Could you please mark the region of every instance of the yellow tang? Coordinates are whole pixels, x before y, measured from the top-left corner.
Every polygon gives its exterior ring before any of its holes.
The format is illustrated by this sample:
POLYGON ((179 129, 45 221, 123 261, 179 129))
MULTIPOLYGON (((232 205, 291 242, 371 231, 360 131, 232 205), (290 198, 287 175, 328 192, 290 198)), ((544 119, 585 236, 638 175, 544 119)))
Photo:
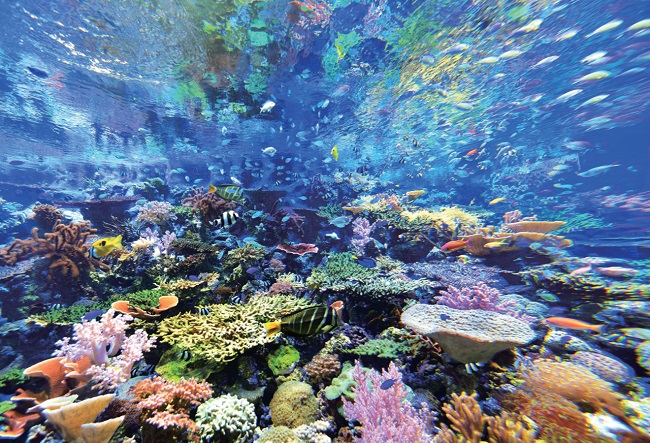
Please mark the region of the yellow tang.
POLYGON ((504 197, 499 197, 494 199, 489 202, 489 205, 493 205, 501 202, 506 200, 506 198, 504 197))
POLYGON ((105 256, 109 254, 116 249, 123 249, 122 242, 122 234, 114 237, 108 237, 99 239, 92 244, 89 252, 91 257, 98 259, 105 256))
POLYGON ((338 151, 338 147, 336 146, 334 146, 331 151, 330 153, 336 162, 337 161, 338 161, 339 156, 338 151))

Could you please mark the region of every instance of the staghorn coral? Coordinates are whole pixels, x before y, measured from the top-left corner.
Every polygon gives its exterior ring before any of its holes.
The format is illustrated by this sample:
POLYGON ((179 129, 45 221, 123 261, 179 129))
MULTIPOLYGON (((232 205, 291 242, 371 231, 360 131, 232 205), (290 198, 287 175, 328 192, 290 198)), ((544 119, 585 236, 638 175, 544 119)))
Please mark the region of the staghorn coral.
POLYGON ((404 443, 428 443, 432 437, 428 432, 432 415, 427 407, 423 402, 418 412, 407 400, 408 393, 405 385, 402 381, 402 375, 392 361, 387 370, 382 370, 381 374, 374 370, 365 372, 357 360, 353 373, 353 377, 357 384, 354 390, 355 397, 353 402, 343 400, 345 413, 348 419, 359 421, 362 426, 362 437, 356 441, 363 443, 379 443, 383 442, 404 443), (387 388, 383 385, 387 382, 393 383, 387 388))
POLYGON ((115 311, 111 309, 101 317, 101 321, 93 320, 74 325, 73 344, 70 337, 66 337, 56 343, 61 349, 54 351, 54 356, 63 357, 70 362, 80 362, 88 358, 90 366, 81 373, 70 373, 65 376, 70 377, 86 382, 92 380, 95 388, 100 391, 115 390, 119 384, 130 380, 130 372, 135 362, 143 358, 143 353, 148 351, 154 346, 155 338, 150 338, 144 330, 138 330, 127 338, 125 333, 129 323, 133 318, 127 315, 115 316, 115 311))
POLYGON ((198 426, 190 417, 190 410, 192 406, 198 406, 202 401, 211 398, 213 391, 210 384, 204 381, 200 382, 194 379, 187 379, 182 378, 180 382, 170 382, 158 376, 151 379, 144 379, 133 386, 129 392, 135 397, 130 401, 142 412, 147 424, 159 429, 143 428, 143 437, 144 442, 165 441, 169 442, 187 440, 185 432, 189 433, 189 440, 197 441, 198 426))
POLYGON ((187 349, 196 357, 223 364, 233 360, 247 350, 256 346, 272 342, 267 338, 264 326, 264 322, 272 320, 279 316, 312 305, 309 301, 291 296, 279 294, 273 297, 269 297, 261 295, 252 296, 245 305, 238 304, 232 305, 222 304, 207 306, 211 313, 204 315, 186 313, 173 317, 165 319, 160 323, 158 335, 163 342, 170 343, 182 349, 187 349))
POLYGON ((225 268, 232 268, 238 266, 244 266, 258 261, 264 258, 265 250, 262 246, 257 246, 251 243, 247 243, 245 246, 229 251, 224 265, 225 268))
POLYGON ((416 263, 408 265, 408 269, 418 275, 423 276, 429 279, 439 281, 446 286, 468 287, 473 286, 481 282, 496 287, 502 287, 507 285, 507 281, 500 276, 501 269, 480 264, 472 264, 457 262, 439 262, 435 263, 416 263))
POLYGON ((238 205, 234 202, 226 200, 220 197, 215 193, 204 193, 204 188, 200 187, 193 190, 193 194, 190 195, 181 202, 183 206, 192 208, 195 211, 199 213, 199 217, 204 226, 214 226, 216 222, 223 213, 230 210, 234 210, 238 205))
POLYGON ((76 223, 72 221, 69 225, 57 224, 52 233, 46 233, 42 239, 38 235, 38 228, 33 228, 31 238, 26 240, 17 239, 6 248, 0 249, 0 265, 14 265, 18 262, 36 256, 49 260, 47 281, 65 281, 69 284, 68 277, 76 279, 82 275, 86 275, 97 266, 107 269, 111 269, 107 265, 91 257, 88 252, 91 246, 87 241, 94 236, 96 229, 90 227, 90 222, 85 221, 76 223))

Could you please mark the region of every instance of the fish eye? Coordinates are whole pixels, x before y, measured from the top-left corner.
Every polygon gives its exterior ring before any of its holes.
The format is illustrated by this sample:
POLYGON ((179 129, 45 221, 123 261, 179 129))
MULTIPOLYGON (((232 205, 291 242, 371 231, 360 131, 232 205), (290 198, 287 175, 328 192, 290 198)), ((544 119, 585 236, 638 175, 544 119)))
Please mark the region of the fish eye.
POLYGON ((100 246, 105 246, 106 245, 106 241, 102 241, 100 244, 100 246))

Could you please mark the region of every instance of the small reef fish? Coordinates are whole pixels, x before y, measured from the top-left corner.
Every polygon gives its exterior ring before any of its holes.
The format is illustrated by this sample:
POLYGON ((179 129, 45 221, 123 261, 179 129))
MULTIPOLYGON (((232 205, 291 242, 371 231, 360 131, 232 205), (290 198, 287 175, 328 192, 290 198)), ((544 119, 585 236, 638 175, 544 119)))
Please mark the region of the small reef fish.
POLYGON ((494 56, 488 56, 476 62, 479 64, 493 64, 498 62, 499 60, 499 58, 494 56))
POLYGON ((357 263, 363 267, 366 268, 375 268, 376 266, 376 261, 373 259, 369 257, 355 257, 357 263))
POLYGON ((230 184, 215 186, 210 184, 209 188, 208 193, 216 193, 220 197, 226 200, 242 203, 246 201, 243 197, 243 189, 240 185, 230 184))
POLYGON ((557 60, 560 57, 558 56, 550 56, 541 60, 531 67, 533 68, 537 68, 553 62, 557 60))
POLYGON ((506 200, 506 198, 504 197, 498 197, 500 198, 496 198, 490 201, 488 204, 491 205, 497 204, 506 200))
POLYGON ((445 243, 440 249, 444 252, 452 252, 465 247, 468 245, 468 242, 463 240, 455 240, 445 243))
POLYGON ((379 389, 386 390, 393 386, 397 380, 398 379, 387 379, 382 382, 379 389))
POLYGON ((557 42, 567 40, 575 36, 579 31, 574 29, 571 29, 567 31, 558 36, 555 40, 557 42))
POLYGON ((586 75, 582 77, 575 81, 573 82, 575 83, 579 83, 587 81, 593 81, 602 79, 610 77, 612 74, 608 71, 602 70, 600 71, 596 71, 592 73, 586 75))
POLYGON ((271 146, 268 147, 263 149, 262 148, 262 153, 271 157, 272 157, 277 153, 277 149, 271 146))
POLYGON ((337 161, 338 161, 339 157, 338 148, 339 147, 335 146, 331 149, 330 153, 334 160, 337 161))
POLYGON ((329 223, 337 227, 342 228, 348 225, 351 221, 352 217, 348 216, 340 216, 333 219, 329 220, 329 223))
POLYGON ((520 33, 527 33, 532 32, 538 30, 543 21, 542 19, 535 19, 526 25, 519 28, 513 32, 513 34, 520 33))
POLYGON ((238 220, 239 216, 235 211, 231 210, 223 213, 216 221, 216 225, 221 228, 227 229, 233 225, 238 220))
POLYGON ((568 275, 572 276, 576 276, 583 275, 587 273, 592 271, 592 264, 590 263, 589 265, 575 269, 568 275))
POLYGON ((457 109, 464 110, 468 111, 474 109, 474 105, 473 105, 470 103, 465 102, 461 102, 459 103, 455 103, 454 105, 457 109))
POLYGON ((585 38, 589 38, 593 36, 616 28, 622 24, 624 22, 621 20, 613 20, 601 26, 597 28, 597 29, 585 36, 585 38))
POLYGON ((599 267, 595 269, 601 274, 609 277, 620 278, 630 278, 635 276, 638 271, 634 269, 617 266, 610 267, 599 267))
POLYGON ((340 240, 340 238, 336 232, 331 232, 333 233, 329 233, 325 234, 325 236, 334 240, 340 240))
POLYGON ((551 104, 557 104, 566 102, 568 100, 578 94, 582 92, 582 89, 575 89, 561 95, 554 100, 551 104))
POLYGON ((589 330, 600 333, 604 332, 605 325, 595 325, 584 322, 580 320, 562 317, 550 317, 542 320, 543 323, 548 324, 559 327, 568 329, 583 330, 589 330))
POLYGON ((523 51, 515 50, 510 50, 505 52, 499 56, 499 59, 506 60, 514 58, 519 56, 523 54, 523 51))
POLYGON ((608 97, 609 97, 609 94, 601 94, 603 95, 599 95, 587 100, 578 106, 576 109, 585 106, 598 103, 604 100, 608 97))
POLYGON ((466 155, 468 157, 470 157, 477 154, 478 152, 478 148, 474 149, 473 149, 467 152, 466 155))
POLYGON ((114 249, 123 249, 122 243, 122 234, 114 237, 108 237, 99 239, 92 244, 89 252, 91 257, 97 259, 104 257, 111 253, 114 249))
POLYGON ((605 51, 597 51, 585 57, 580 62, 590 64, 600 59, 606 55, 608 53, 605 51))
POLYGON ((260 110, 260 113, 269 112, 275 107, 276 103, 270 100, 267 100, 262 106, 260 110))
POLYGON ((406 192, 406 195, 409 200, 412 201, 423 195, 426 192, 423 190, 413 190, 415 191, 410 191, 406 192))
POLYGON ((279 321, 265 323, 268 338, 280 332, 294 336, 305 337, 329 332, 339 326, 341 322, 341 315, 343 307, 343 302, 337 301, 328 307, 322 306, 308 307, 282 317, 279 321))
POLYGON ((469 45, 462 43, 453 46, 447 49, 443 54, 452 54, 452 55, 461 53, 469 49, 469 45))
POLYGON ((611 164, 609 165, 605 165, 596 167, 576 174, 579 176, 582 177, 592 177, 600 174, 605 172, 614 167, 619 166, 618 164, 611 164))
POLYGON ((629 31, 638 30, 643 29, 650 28, 650 19, 645 19, 635 23, 626 29, 629 31))

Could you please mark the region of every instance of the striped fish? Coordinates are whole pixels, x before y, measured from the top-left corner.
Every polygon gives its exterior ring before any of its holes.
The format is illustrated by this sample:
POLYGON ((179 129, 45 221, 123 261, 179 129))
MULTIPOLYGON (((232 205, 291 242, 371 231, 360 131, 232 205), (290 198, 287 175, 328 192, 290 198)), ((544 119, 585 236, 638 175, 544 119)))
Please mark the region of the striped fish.
POLYGON ((223 199, 240 203, 244 203, 245 199, 243 196, 243 188, 237 185, 231 184, 215 186, 210 184, 209 188, 208 193, 214 193, 223 199))
POLYGON ((343 306, 341 300, 333 303, 330 307, 323 306, 309 307, 282 317, 279 321, 265 323, 268 338, 279 332, 294 336, 303 336, 303 337, 326 333, 338 327, 341 322, 340 317, 343 306))
POLYGON ((237 220, 239 216, 235 211, 231 210, 223 213, 216 221, 216 225, 221 228, 227 229, 233 225, 237 220))

